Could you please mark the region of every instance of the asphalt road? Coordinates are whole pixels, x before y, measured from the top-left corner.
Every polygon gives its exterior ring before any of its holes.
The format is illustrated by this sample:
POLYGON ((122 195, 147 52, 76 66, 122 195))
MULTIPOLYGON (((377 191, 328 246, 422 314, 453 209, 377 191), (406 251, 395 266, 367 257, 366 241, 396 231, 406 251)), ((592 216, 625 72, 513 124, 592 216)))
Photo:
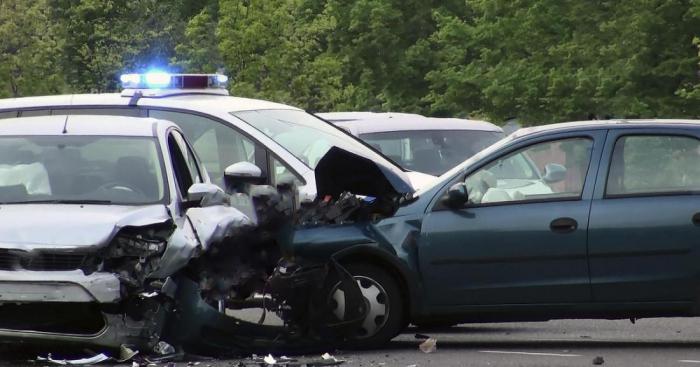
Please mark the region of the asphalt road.
MULTIPOLYGON (((667 319, 642 319, 633 324, 628 320, 566 320, 532 323, 468 324, 440 330, 417 330, 412 327, 381 350, 363 351, 328 351, 335 357, 345 361, 344 366, 383 366, 387 367, 434 366, 591 366, 601 362, 603 366, 700 366, 700 319, 682 318, 667 319), (416 333, 425 334, 437 339, 437 351, 427 354, 418 349, 420 341, 415 338, 416 333)), ((204 361, 199 364, 217 366, 235 366, 238 361, 204 361)))
MULTIPOLYGON (((382 349, 365 351, 327 351, 333 356, 344 361, 343 366, 381 366, 385 367, 432 366, 591 366, 600 361, 605 366, 700 366, 700 319, 675 318, 671 319, 642 319, 633 324, 627 320, 610 321, 600 320, 568 320, 532 323, 470 324, 436 330, 418 330, 412 327, 382 349), (415 338, 417 332, 437 339, 437 351, 427 354, 417 349, 421 341, 415 338)), ((188 365, 202 367, 213 366, 258 366, 264 363, 254 363, 249 359, 192 361, 188 365)), ((311 356, 294 356, 302 363, 320 360, 319 355, 311 356)), ((177 362, 175 366, 187 366, 188 362, 177 362)), ((29 365, 42 366, 46 363, 29 363, 29 365)), ((157 366, 168 366, 164 362, 157 366)), ((11 365, 20 364, 15 360, 11 365)), ((275 356, 279 362, 281 356, 275 356)))

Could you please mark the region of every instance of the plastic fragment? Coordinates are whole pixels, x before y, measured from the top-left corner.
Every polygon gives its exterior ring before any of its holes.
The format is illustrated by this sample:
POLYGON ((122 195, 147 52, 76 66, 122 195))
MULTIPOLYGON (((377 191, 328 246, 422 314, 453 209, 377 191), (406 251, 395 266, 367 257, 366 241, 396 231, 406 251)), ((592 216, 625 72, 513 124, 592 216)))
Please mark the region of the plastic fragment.
POLYGON ((429 338, 422 342, 419 346, 419 348, 422 352, 427 353, 434 353, 437 349, 437 339, 433 338, 429 338))
POLYGON ((267 356, 263 358, 263 361, 268 365, 274 365, 278 362, 277 361, 271 354, 268 354, 267 356))
POLYGON ((175 353, 175 348, 171 345, 164 341, 159 341, 155 347, 154 348, 154 352, 160 355, 166 355, 175 353))
POLYGON ((72 360, 67 360, 65 359, 61 360, 53 359, 50 353, 45 357, 37 357, 37 361, 42 361, 51 363, 59 365, 89 365, 98 363, 111 359, 103 353, 101 353, 92 357, 72 360))
POLYGON ((119 359, 117 361, 121 363, 126 362, 130 360, 139 353, 139 351, 131 348, 130 346, 123 344, 120 347, 119 359))
POLYGON ((602 356, 597 356, 592 360, 593 365, 600 365, 604 364, 604 360, 602 356))

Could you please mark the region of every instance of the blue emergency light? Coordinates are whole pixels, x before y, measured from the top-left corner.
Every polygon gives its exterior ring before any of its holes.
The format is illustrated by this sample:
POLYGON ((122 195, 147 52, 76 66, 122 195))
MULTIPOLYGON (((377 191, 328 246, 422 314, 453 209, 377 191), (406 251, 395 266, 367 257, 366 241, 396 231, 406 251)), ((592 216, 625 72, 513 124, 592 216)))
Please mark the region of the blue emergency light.
POLYGON ((140 74, 124 74, 119 77, 123 88, 128 89, 196 89, 200 90, 205 89, 225 89, 229 78, 225 75, 219 74, 174 74, 156 71, 140 74))

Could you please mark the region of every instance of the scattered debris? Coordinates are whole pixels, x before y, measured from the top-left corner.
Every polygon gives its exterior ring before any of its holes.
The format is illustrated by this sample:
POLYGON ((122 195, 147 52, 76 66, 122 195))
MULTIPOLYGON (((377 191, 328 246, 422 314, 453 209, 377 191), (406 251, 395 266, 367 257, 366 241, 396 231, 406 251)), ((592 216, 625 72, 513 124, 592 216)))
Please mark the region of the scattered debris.
POLYGON ((597 356, 592 360, 593 365, 600 365, 604 364, 604 360, 602 356, 597 356))
POLYGON ((267 356, 263 358, 263 360, 266 364, 271 365, 275 365, 277 362, 277 360, 270 354, 267 355, 267 356))
POLYGON ((154 348, 154 352, 160 355, 167 355, 175 353, 175 348, 171 345, 164 341, 159 341, 154 348))
POLYGON ((96 355, 92 357, 79 359, 70 360, 62 359, 53 359, 51 354, 48 354, 47 357, 37 357, 37 361, 47 362, 59 365, 90 365, 106 361, 111 358, 106 355, 101 353, 96 355))
POLYGON ((118 362, 122 363, 130 360, 135 356, 139 354, 139 351, 134 349, 130 346, 123 344, 120 346, 120 350, 118 362))
POLYGON ((429 338, 422 342, 419 346, 419 348, 422 352, 427 353, 434 353, 437 349, 437 339, 433 338, 429 338))

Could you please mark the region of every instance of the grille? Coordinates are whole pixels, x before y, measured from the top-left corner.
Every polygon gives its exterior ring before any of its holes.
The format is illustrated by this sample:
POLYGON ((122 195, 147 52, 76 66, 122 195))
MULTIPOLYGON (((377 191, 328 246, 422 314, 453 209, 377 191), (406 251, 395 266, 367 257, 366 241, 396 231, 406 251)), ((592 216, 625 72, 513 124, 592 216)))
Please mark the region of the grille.
POLYGON ((79 269, 84 262, 86 256, 82 254, 49 252, 41 252, 31 253, 23 251, 19 251, 4 249, 0 249, 0 270, 15 270, 22 269, 38 271, 43 271, 74 270, 79 269))

